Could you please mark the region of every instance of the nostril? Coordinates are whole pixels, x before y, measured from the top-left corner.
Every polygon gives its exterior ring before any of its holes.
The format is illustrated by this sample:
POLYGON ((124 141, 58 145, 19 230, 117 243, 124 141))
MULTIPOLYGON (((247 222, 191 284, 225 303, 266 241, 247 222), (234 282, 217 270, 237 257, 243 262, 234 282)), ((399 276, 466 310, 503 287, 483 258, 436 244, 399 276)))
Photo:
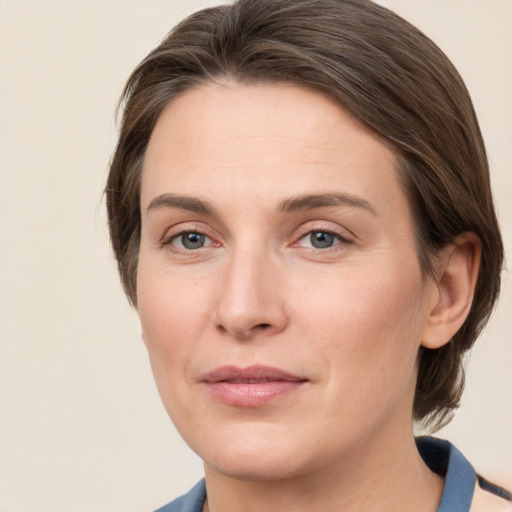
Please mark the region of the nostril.
POLYGON ((267 323, 261 323, 263 324, 259 324, 255 327, 262 329, 267 329, 271 327, 271 325, 267 323))

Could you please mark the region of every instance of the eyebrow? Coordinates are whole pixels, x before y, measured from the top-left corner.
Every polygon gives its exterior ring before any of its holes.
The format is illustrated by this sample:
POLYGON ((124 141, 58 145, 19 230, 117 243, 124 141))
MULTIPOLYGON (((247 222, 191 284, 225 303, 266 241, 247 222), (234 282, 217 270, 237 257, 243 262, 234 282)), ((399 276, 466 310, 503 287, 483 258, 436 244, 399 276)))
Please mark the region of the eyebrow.
POLYGON ((207 202, 194 197, 171 194, 162 194, 152 199, 146 210, 147 213, 153 210, 162 208, 179 209, 185 210, 206 215, 216 215, 216 211, 214 207, 207 202))
MULTIPOLYGON (((357 196, 345 193, 328 193, 324 194, 311 194, 298 196, 286 199, 279 204, 277 208, 277 213, 286 213, 311 210, 324 207, 339 206, 347 206, 359 208, 367 211, 373 215, 377 215, 375 209, 365 200, 357 196)), ((211 216, 219 215, 216 210, 209 202, 194 197, 181 195, 169 194, 162 194, 152 199, 146 210, 146 212, 161 208, 180 209, 211 216)))
POLYGON ((377 215, 376 210, 371 206, 369 202, 357 196, 346 193, 328 193, 324 194, 315 194, 303 195, 287 199, 280 203, 277 209, 278 213, 302 211, 325 207, 336 206, 347 206, 359 208, 367 211, 373 215, 377 215))

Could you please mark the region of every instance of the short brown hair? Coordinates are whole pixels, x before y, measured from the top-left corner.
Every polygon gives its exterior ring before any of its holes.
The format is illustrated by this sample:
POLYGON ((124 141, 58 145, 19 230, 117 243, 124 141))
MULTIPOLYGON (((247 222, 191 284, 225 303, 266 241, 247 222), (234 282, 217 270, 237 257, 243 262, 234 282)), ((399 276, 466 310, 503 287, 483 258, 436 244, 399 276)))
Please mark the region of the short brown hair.
POLYGON ((229 79, 241 83, 265 82, 290 83, 320 91, 336 99, 340 105, 394 146, 399 160, 399 175, 413 211, 419 260, 425 275, 430 272, 436 252, 464 232, 476 233, 482 244, 482 259, 472 308, 464 324, 449 343, 437 350, 420 349, 418 378, 414 406, 414 417, 436 427, 447 421, 459 403, 464 383, 463 357, 486 323, 499 294, 503 247, 493 204, 486 153, 472 102, 461 78, 452 64, 436 45, 416 28, 390 11, 367 0, 239 0, 233 4, 202 10, 184 20, 142 61, 129 78, 122 97, 124 108, 118 145, 112 159, 106 190, 110 234, 125 292, 133 305, 137 302, 136 278, 140 237, 140 176, 146 148, 158 117, 168 102, 184 91, 200 84, 229 79))

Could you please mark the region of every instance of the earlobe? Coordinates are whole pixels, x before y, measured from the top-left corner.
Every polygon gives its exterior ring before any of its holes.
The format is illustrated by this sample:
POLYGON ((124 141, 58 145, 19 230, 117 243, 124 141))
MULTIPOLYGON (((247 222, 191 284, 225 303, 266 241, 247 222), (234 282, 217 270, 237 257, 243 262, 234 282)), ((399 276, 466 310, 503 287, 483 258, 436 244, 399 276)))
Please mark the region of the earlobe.
POLYGON ((429 305, 430 311, 422 339, 422 346, 431 349, 437 349, 449 342, 464 322, 470 310, 475 290, 480 262, 481 250, 481 244, 477 236, 471 233, 463 233, 454 242, 441 250, 439 255, 439 259, 434 279, 437 293, 431 295, 433 299, 429 305))

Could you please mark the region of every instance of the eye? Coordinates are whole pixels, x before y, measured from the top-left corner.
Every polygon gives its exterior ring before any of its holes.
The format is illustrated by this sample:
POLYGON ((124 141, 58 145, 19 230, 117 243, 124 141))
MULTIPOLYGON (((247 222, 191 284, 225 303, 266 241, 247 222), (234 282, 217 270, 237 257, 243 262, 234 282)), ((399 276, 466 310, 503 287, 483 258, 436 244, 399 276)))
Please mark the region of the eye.
POLYGON ((316 230, 317 231, 312 231, 303 236, 300 240, 299 243, 302 247, 306 247, 318 249, 327 249, 334 246, 338 245, 343 242, 350 242, 338 234, 330 231, 316 230))
POLYGON ((188 232, 183 232, 176 235, 171 239, 169 243, 176 247, 180 249, 191 250, 199 249, 208 246, 212 244, 211 239, 202 233, 190 231, 188 232))

